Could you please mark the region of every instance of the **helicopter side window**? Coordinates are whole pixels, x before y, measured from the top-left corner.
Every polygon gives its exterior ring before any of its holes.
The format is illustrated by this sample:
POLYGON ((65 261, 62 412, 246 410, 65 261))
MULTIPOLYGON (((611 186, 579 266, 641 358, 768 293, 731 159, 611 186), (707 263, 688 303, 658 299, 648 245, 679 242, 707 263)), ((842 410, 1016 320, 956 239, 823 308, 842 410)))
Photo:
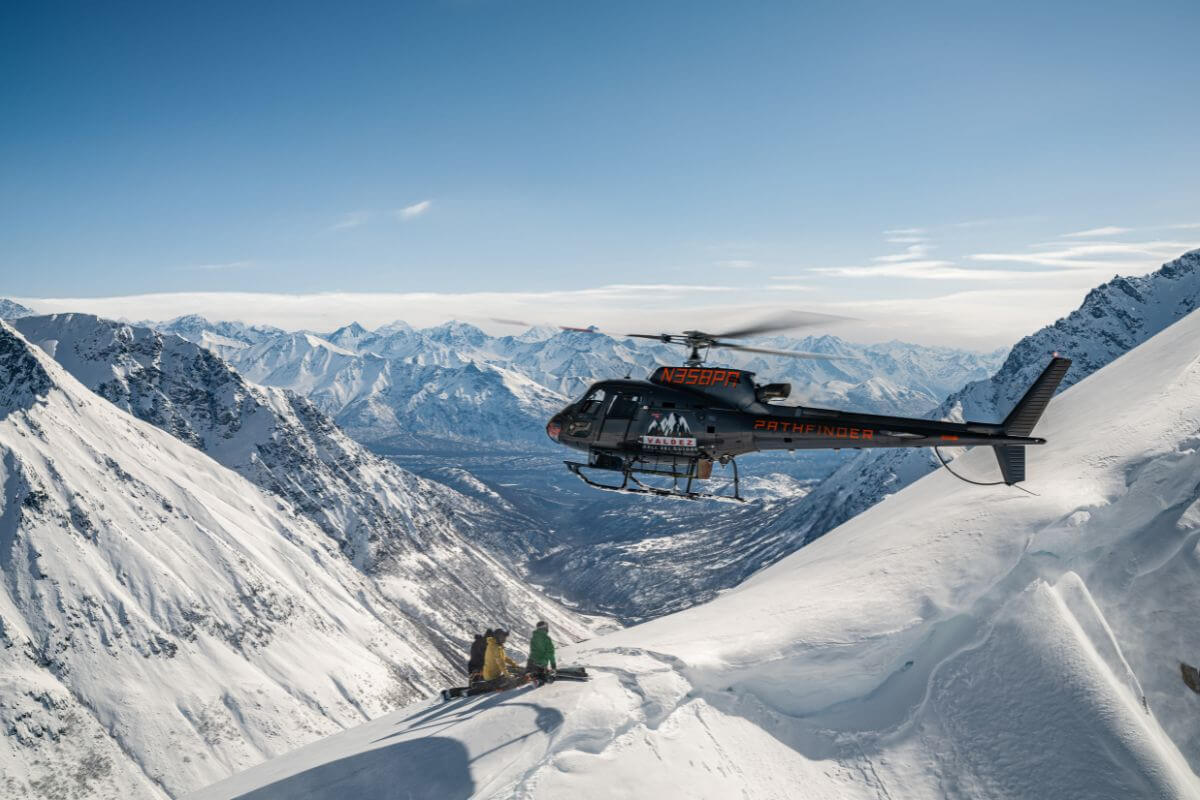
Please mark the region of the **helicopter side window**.
POLYGON ((612 403, 607 415, 608 419, 630 419, 635 416, 640 400, 638 395, 625 394, 623 393, 614 396, 612 403))
POLYGON ((588 394, 580 403, 579 408, 577 413, 582 416, 593 416, 602 406, 606 398, 606 394, 603 389, 597 388, 588 394))

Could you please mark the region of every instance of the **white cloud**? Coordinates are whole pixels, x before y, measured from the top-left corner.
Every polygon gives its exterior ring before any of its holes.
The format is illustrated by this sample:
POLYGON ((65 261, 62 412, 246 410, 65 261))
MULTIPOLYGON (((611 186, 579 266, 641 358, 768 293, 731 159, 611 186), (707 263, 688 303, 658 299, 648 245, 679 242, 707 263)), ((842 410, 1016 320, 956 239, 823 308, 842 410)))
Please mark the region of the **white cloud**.
POLYGON ((924 280, 977 280, 1016 279, 1034 274, 1026 271, 976 269, 959 267, 954 262, 939 260, 917 260, 892 262, 869 266, 820 267, 810 269, 815 273, 843 277, 861 278, 880 277, 906 278, 924 280))
POLYGON ((330 231, 344 231, 359 227, 367 223, 372 218, 372 213, 368 211, 357 211, 344 214, 340 219, 329 228, 330 231))
POLYGON ((886 230, 883 233, 885 241, 889 243, 900 244, 918 244, 927 241, 925 228, 902 228, 886 230))
POLYGON ((396 213, 397 217, 402 220, 409 220, 422 215, 428 211, 432 204, 432 200, 424 200, 399 209, 396 213))
POLYGON ((882 300, 850 301, 827 304, 822 310, 855 316, 860 320, 837 333, 862 341, 880 341, 893 338, 926 344, 941 344, 969 348, 988 349, 1009 345, 1074 310, 1083 299, 1087 287, 1057 287, 1032 289, 993 289, 965 291, 931 297, 882 300))
POLYGON ((1090 238, 1117 235, 1129 232, 1133 229, 1123 227, 1111 226, 1105 226, 1096 228, 1064 234, 1061 236, 1064 238, 1090 238))
POLYGON ((755 262, 747 259, 728 259, 715 262, 717 266, 735 269, 748 269, 755 266, 755 262))
POLYGON ((892 254, 876 257, 871 261, 886 263, 895 263, 913 261, 924 259, 929 253, 932 248, 924 244, 912 244, 902 253, 892 254))
POLYGON ((1097 242, 1073 244, 1066 246, 1051 243, 1040 247, 1053 249, 1043 249, 1028 253, 983 253, 968 255, 969 260, 997 263, 1016 263, 1073 269, 1138 269, 1157 264, 1196 247, 1198 243, 1173 241, 1150 241, 1146 242, 1097 242))

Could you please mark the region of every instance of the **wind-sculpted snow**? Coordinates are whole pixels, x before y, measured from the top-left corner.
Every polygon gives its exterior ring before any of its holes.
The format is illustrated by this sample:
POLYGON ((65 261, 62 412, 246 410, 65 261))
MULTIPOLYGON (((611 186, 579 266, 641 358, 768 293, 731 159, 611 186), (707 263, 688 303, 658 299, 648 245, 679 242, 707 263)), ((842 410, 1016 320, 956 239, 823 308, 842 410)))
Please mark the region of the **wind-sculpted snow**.
MULTIPOLYGON (((288 755, 200 792, 194 798, 383 798, 399 784, 414 797, 546 798, 675 797, 952 798, 1192 798, 1200 795, 1200 717, 1197 698, 1180 680, 1178 663, 1200 652, 1200 628, 1192 623, 1200 595, 1200 313, 1193 313, 1056 398, 1038 429, 1053 443, 1030 452, 1030 468, 1040 476, 1037 494, 963 484, 943 471, 923 479, 705 605, 563 649, 559 662, 586 664, 595 679, 463 700, 417 704, 288 755)), ((963 470, 982 470, 993 456, 982 449, 959 459, 963 470)))
POLYGON ((460 521, 476 510, 471 501, 364 453, 305 402, 247 384, 212 356, 175 337, 77 315, 29 320, 26 326, 48 336, 42 342, 116 401, 163 424, 171 435, 130 415, 90 390, 11 328, 0 324, 0 487, 0 562, 5 582, 0 597, 0 783, 5 797, 172 797, 425 694, 444 682, 461 680, 463 649, 473 628, 502 623, 522 632, 543 615, 570 638, 587 633, 581 621, 533 593, 466 538, 478 532, 460 521), (201 446, 264 484, 266 492, 201 452, 201 446))

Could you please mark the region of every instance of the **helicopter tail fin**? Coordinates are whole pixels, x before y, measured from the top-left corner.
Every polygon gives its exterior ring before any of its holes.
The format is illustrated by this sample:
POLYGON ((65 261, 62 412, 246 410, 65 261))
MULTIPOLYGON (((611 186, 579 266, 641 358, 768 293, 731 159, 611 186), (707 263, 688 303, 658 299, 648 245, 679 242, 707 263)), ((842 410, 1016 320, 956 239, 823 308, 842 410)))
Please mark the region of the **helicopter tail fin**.
MULTIPOLYGON (((1006 436, 1026 437, 1031 434, 1070 366, 1072 360, 1055 355, 1048 366, 1033 383, 1002 424, 1006 436)), ((1011 485, 1025 480, 1025 446, 1007 444, 993 446, 1004 482, 1011 485)))
POLYGON ((1026 437, 1030 435, 1071 364, 1071 360, 1055 355, 1048 366, 1033 383, 1002 424, 1004 433, 1009 436, 1026 437))

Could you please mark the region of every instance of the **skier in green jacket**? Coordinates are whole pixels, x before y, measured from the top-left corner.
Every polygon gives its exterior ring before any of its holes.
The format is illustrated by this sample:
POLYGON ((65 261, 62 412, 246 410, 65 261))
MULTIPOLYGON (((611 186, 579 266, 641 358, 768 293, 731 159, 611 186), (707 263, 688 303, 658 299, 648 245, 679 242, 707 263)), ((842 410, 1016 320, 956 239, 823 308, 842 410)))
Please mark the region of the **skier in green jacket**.
POLYGON ((530 640, 528 663, 525 670, 539 682, 553 677, 557 668, 554 645, 549 636, 549 627, 547 622, 539 620, 530 640))

